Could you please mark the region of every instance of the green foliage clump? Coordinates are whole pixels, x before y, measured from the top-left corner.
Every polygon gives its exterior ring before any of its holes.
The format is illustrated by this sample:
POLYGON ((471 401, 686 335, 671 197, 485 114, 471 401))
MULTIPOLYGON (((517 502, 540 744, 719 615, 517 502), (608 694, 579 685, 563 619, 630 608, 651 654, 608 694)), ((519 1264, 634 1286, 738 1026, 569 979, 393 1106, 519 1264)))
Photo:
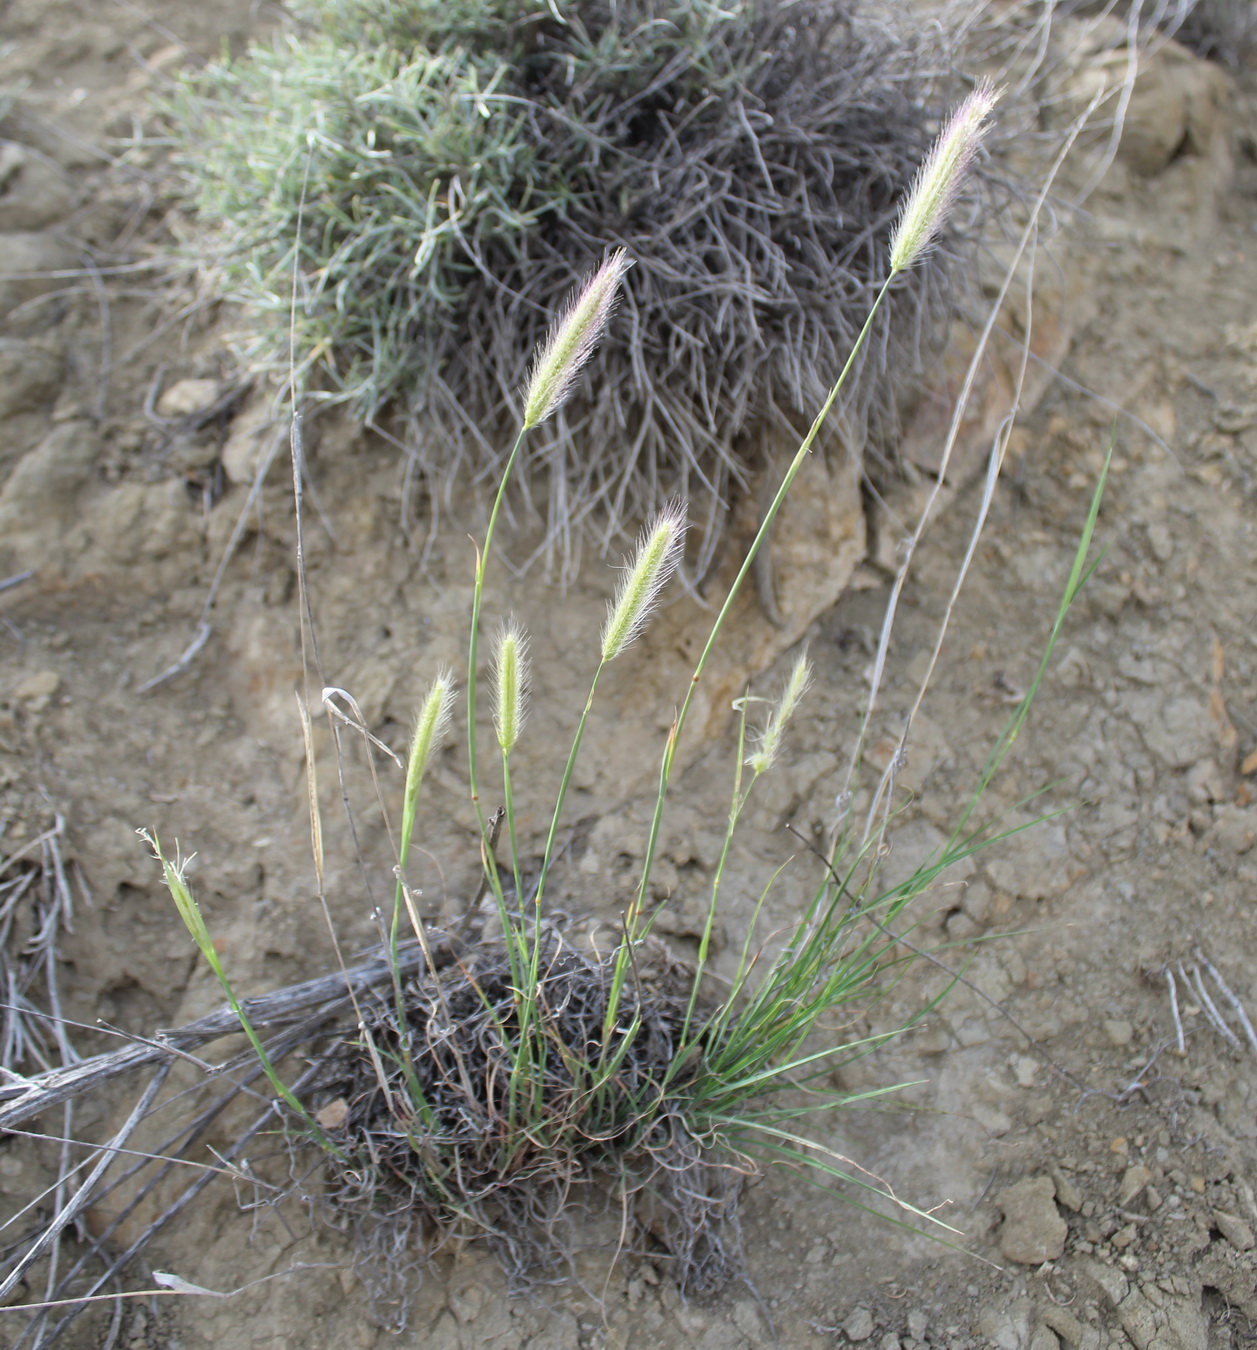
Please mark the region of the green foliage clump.
MULTIPOLYGON (((293 355, 308 393, 348 403, 368 423, 388 418, 439 499, 468 468, 494 482, 505 458, 494 432, 514 419, 527 362, 565 291, 612 245, 636 261, 625 288, 628 319, 595 356, 591 397, 574 399, 532 443, 521 471, 526 492, 545 492, 550 543, 566 556, 583 530, 608 537, 676 493, 690 500, 700 521, 745 474, 755 436, 818 405, 887 272, 886 247, 898 202, 931 136, 947 82, 939 27, 856 0, 588 0, 302 0, 294 30, 191 77, 174 97, 172 122, 218 286, 243 304, 244 349, 254 366, 285 372, 293 355), (295 282, 295 345, 289 342, 295 282)), ((860 379, 844 399, 849 428, 887 441, 926 340, 945 313, 946 267, 936 263, 904 281, 893 319, 881 320, 864 359, 894 380, 860 379)))

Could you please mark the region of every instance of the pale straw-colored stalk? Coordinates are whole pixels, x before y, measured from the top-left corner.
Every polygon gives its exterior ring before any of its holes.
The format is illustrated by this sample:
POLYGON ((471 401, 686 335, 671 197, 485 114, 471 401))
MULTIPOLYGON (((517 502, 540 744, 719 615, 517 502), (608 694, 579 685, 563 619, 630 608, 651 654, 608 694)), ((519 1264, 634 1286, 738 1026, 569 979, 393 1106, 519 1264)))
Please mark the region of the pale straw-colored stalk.
POLYGON ((141 829, 140 834, 149 844, 163 871, 164 879, 178 912, 195 944, 217 979, 268 1081, 278 1096, 303 1122, 320 1145, 329 1151, 340 1155, 341 1151, 331 1140, 280 1076, 235 992, 212 940, 199 907, 186 880, 186 868, 191 859, 181 857, 177 851, 174 860, 165 857, 156 834, 141 829))
POLYGON ((607 664, 621 654, 640 635, 656 607, 660 593, 676 570, 681 559, 686 523, 684 509, 679 503, 668 503, 642 533, 608 610, 601 636, 600 657, 569 753, 552 817, 536 894, 538 913, 547 872, 550 866, 559 822, 575 764, 601 675, 607 664))
MULTIPOLYGON (((492 842, 479 793, 477 762, 477 657, 485 573, 506 489, 527 432, 553 414, 570 392, 578 372, 604 332, 630 262, 622 249, 614 251, 581 287, 537 353, 524 397, 523 419, 496 492, 482 548, 477 553, 468 653, 467 702, 468 769, 471 797, 480 832, 485 871, 494 898, 518 995, 519 1051, 510 1076, 508 1115, 514 1119, 517 1089, 527 1080, 532 1041, 529 1029, 535 1010, 539 955, 540 887, 550 855, 548 849, 536 895, 537 916, 531 951, 526 927, 512 922, 492 848, 492 842)), ((517 906, 523 902, 512 802, 506 810, 511 824, 511 843, 517 906)), ((503 751, 504 790, 510 800, 509 752, 503 751)), ((566 790, 577 746, 572 747, 562 791, 566 790)))

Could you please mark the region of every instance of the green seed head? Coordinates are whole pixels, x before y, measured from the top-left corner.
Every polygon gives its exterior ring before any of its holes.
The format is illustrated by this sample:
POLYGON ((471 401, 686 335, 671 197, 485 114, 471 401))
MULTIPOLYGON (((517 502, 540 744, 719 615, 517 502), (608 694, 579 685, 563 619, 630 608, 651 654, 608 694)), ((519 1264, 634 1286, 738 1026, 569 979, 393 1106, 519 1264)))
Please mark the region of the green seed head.
POLYGON ((678 565, 681 557, 685 527, 684 509, 679 503, 671 503, 663 508, 652 524, 641 536, 635 555, 627 568, 614 600, 610 603, 602 634, 602 659, 605 663, 615 658, 640 634, 651 613, 664 586, 678 565))
POLYGON ((810 684, 812 667, 804 653, 797 659, 784 684, 781 692, 759 737, 757 748, 745 761, 757 777, 770 768, 777 755, 784 729, 810 684))
POLYGON ((631 264, 622 248, 614 251, 588 279, 570 302, 538 352, 525 393, 524 430, 534 427, 552 415, 567 397, 573 381, 603 332, 616 301, 621 280, 631 264))
POLYGON ((975 155, 985 131, 984 123, 1000 94, 989 81, 983 80, 952 114, 917 173, 891 239, 890 260, 892 275, 913 265, 926 253, 942 226, 953 203, 960 184, 975 155))
POLYGON ((414 728, 409 751, 405 792, 408 805, 412 804, 424 772, 434 751, 448 727, 454 698, 454 682, 452 674, 447 668, 438 672, 422 704, 414 728))
POLYGON ((509 754, 517 741, 525 714, 529 670, 527 637, 523 629, 512 619, 501 630, 497 638, 494 659, 494 719, 499 744, 504 754, 509 754))

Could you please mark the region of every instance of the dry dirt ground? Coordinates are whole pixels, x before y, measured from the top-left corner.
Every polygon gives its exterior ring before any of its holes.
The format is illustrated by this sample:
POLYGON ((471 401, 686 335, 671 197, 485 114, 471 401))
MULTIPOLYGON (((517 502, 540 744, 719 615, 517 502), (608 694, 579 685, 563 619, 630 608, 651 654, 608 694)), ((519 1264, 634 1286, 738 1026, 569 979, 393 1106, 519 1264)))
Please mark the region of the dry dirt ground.
MULTIPOLYGON (((984 994, 958 987, 921 1029, 845 1074, 843 1087, 909 1082, 890 1107, 827 1120, 819 1137, 923 1208, 942 1204, 965 1236, 957 1252, 912 1237, 780 1172, 750 1187, 744 1215, 750 1285, 685 1304, 646 1254, 606 1269, 615 1234, 591 1222, 577 1281, 514 1297, 483 1253, 464 1250, 430 1273, 398 1343, 435 1347, 700 1346, 872 1346, 1204 1350, 1257 1345, 1257 1049, 1205 963, 1257 1017, 1253 924, 1257 863, 1257 118, 1243 86, 1226 83, 1222 155, 1180 136, 1167 162, 1122 156, 1057 257, 1063 269, 1087 261, 1091 306, 1046 397, 1020 428, 901 781, 913 794, 895 824, 889 870, 905 869, 945 838, 1044 643, 1112 428, 1117 450, 1097 534, 1106 556, 1068 623, 1044 689, 987 806, 1007 823, 1070 808, 964 866, 923 898, 921 933, 984 994), (1192 974, 1201 972, 1233 1044, 1218 1031, 1192 974)), ((281 464, 252 497, 250 468, 268 444, 256 402, 198 416, 231 382, 216 314, 176 315, 144 260, 171 226, 160 149, 139 144, 148 93, 171 69, 263 28, 248 0, 11 0, 0 8, 0 87, 16 95, 0 130, 0 578, 34 571, 0 595, 0 848, 12 855, 61 814, 81 902, 58 950, 64 1015, 142 1033, 188 1020, 220 1002, 134 832, 146 825, 198 852, 194 878, 226 965, 251 993, 329 969, 331 949, 313 894, 295 686, 301 681, 290 503, 281 464), (209 640, 179 677, 142 692, 190 644, 236 523, 244 532, 215 597, 209 640)), ((471 554, 451 528, 423 555, 401 530, 397 457, 389 447, 329 421, 311 445, 309 554, 325 681, 353 692, 375 733, 398 744, 421 688, 440 662, 458 660, 471 554)), ((298 1205, 240 1213, 241 1194, 222 1184, 159 1236, 127 1287, 148 1288, 155 1268, 222 1292, 287 1271, 230 1299, 138 1300, 80 1318, 65 1345, 336 1349, 394 1343, 371 1319, 343 1241, 298 1205)), ((772 870, 793 856, 772 903, 785 916, 815 874, 784 825, 823 831, 841 783, 888 585, 872 570, 809 630, 817 683, 735 860, 722 936, 732 940, 772 870)), ((603 740, 576 786, 562 900, 604 939, 621 905, 650 804, 642 792, 660 726, 603 740)), ((562 741, 614 573, 590 559, 587 579, 562 598, 536 578, 505 579, 498 596, 529 618, 538 668, 535 740, 562 741)), ((977 503, 971 484, 930 533, 908 586, 872 754, 884 756, 921 676, 977 503)), ((664 928, 685 943, 714 861, 734 747, 727 733, 685 771, 660 886, 675 893, 664 928)), ((350 766, 366 872, 354 862, 324 745, 330 897, 346 948, 371 941, 370 903, 388 884, 387 845, 361 764, 350 766)), ((473 885, 477 865, 456 754, 450 752, 427 824, 424 892, 435 913, 473 885)), ((2 1208, 15 1212, 53 1179, 57 1149, 11 1136, 0 1142, 2 1208)), ((873 1031, 937 993, 947 977, 926 963, 870 1018, 873 1031)), ((75 1131, 103 1139, 130 1101, 122 1094, 79 1105, 75 1131)), ((648 664, 608 690, 607 709, 639 704, 648 664)), ((545 786, 545 744, 519 773, 545 786)), ((72 1032, 81 1053, 102 1048, 92 1031, 72 1032)), ((645 699, 666 720, 672 694, 645 699)), ((0 1310, 15 1340, 24 1315, 0 1310)))

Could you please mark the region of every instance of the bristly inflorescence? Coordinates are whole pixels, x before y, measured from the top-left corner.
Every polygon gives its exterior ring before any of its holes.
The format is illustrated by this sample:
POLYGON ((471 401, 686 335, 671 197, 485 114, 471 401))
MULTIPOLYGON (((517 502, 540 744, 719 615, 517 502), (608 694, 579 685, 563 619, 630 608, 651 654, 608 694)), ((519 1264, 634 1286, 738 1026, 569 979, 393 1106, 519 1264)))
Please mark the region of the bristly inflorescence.
POLYGON ((494 721, 499 745, 504 754, 509 754, 517 742, 526 712, 529 676, 528 639, 522 627, 513 618, 500 629, 495 643, 493 663, 494 721))
POLYGON ((683 550, 686 520, 684 508, 678 503, 669 503, 642 533, 635 554, 626 569, 608 612, 602 633, 602 660, 606 662, 616 658, 640 634, 656 605, 662 590, 679 565, 683 550))
POLYGON ((944 228, 952 206, 977 152, 987 127, 986 121, 999 95, 991 81, 982 80, 953 113, 915 177, 909 194, 900 213, 890 244, 889 255, 892 275, 911 267, 924 258, 944 228))
POLYGON ((615 249, 571 300, 537 355, 525 394, 523 429, 528 430, 545 421, 556 412, 571 391, 575 378, 592 353, 604 331, 615 306, 624 274, 632 264, 623 248, 615 249))

